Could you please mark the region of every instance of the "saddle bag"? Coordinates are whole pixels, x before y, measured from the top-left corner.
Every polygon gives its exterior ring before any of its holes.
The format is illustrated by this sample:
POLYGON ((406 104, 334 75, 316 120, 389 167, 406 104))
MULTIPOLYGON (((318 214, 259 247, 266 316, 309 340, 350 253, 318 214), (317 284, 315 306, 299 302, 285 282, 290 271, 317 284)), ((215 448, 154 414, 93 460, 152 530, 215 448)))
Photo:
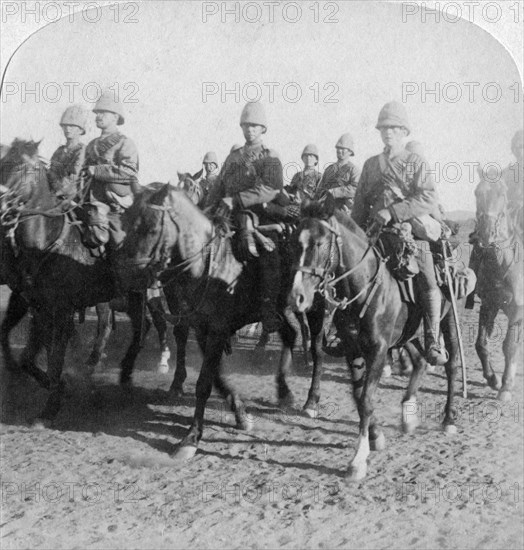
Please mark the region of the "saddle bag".
POLYGON ((416 258, 417 248, 411 230, 411 226, 407 221, 397 226, 383 229, 379 239, 385 256, 389 257, 387 265, 394 277, 400 281, 406 281, 420 272, 416 258))

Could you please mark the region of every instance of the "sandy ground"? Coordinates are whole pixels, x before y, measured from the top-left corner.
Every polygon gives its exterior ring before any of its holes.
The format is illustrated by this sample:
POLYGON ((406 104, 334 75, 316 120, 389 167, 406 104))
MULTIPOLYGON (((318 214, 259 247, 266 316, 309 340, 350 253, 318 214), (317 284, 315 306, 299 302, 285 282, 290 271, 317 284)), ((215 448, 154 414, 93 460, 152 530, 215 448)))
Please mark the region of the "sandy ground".
MULTIPOLYGON (((1 548, 399 548, 523 548, 523 374, 519 369, 512 402, 502 405, 494 400, 494 392, 485 386, 473 346, 478 307, 463 316, 469 380, 469 398, 456 397, 461 413, 456 436, 446 436, 439 427, 447 388, 443 368, 426 375, 419 397, 420 428, 409 437, 400 431, 400 404, 407 379, 397 374, 382 380, 376 399, 376 411, 387 440, 386 451, 371 454, 367 480, 350 485, 345 476, 357 437, 358 417, 350 395, 349 377, 344 363, 329 359, 323 379, 319 419, 304 418, 298 411, 282 411, 277 408, 274 378, 278 353, 274 345, 258 360, 250 348, 256 340, 244 339, 227 360, 228 374, 246 399, 256 427, 250 433, 235 431, 233 417, 214 393, 206 416, 207 426, 199 452, 190 463, 179 463, 169 456, 191 422, 200 356, 193 341, 189 345, 187 395, 174 402, 165 395, 173 374, 158 374, 155 365, 159 354, 155 334, 151 333, 139 358, 131 396, 123 394, 118 387, 118 363, 130 334, 128 325, 122 322, 112 338, 106 365, 89 380, 82 374, 95 324, 90 318, 80 330, 81 346, 68 354, 67 398, 52 429, 35 430, 28 424, 44 404, 46 393, 27 377, 2 374, 1 548)), ((310 374, 298 356, 290 382, 300 407, 306 398, 310 374)), ((492 337, 498 373, 504 369, 500 341, 505 319, 499 317, 501 329, 492 337)), ((20 348, 24 341, 26 324, 13 332, 13 343, 20 348)))

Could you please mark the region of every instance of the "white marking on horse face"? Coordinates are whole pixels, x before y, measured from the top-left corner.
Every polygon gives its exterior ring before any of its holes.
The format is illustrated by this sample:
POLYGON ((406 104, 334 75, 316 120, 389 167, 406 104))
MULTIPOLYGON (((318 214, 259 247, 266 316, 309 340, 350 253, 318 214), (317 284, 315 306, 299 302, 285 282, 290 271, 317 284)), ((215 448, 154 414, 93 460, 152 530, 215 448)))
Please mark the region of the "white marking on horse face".
MULTIPOLYGON (((299 267, 304 266, 304 263, 307 249, 310 239, 310 231, 306 229, 300 233, 299 237, 299 241, 302 246, 302 250, 299 262, 299 267)), ((294 285, 298 285, 302 283, 303 274, 299 269, 295 275, 294 281, 294 285)))

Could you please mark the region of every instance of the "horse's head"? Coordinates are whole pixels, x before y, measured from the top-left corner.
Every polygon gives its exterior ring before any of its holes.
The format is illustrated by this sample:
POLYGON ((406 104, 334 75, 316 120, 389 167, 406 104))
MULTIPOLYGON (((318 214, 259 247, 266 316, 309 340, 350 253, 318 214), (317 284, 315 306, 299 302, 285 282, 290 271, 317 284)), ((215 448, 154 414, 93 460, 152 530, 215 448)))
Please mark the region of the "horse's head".
POLYGON ((340 262, 339 251, 336 240, 339 236, 336 222, 333 217, 334 205, 332 201, 328 199, 325 203, 313 202, 306 200, 302 205, 301 215, 304 219, 299 224, 296 234, 295 261, 293 285, 288 298, 289 305, 297 312, 306 312, 312 307, 315 292, 327 281, 330 275, 334 273, 340 262))
POLYGON ((502 180, 497 180, 496 174, 492 174, 493 177, 485 178, 482 172, 479 171, 481 180, 475 191, 477 210, 477 231, 480 245, 486 247, 494 243, 501 243, 509 238, 509 232, 507 210, 507 188, 505 184, 502 180))
POLYGON ((202 174, 202 170, 195 174, 177 172, 176 178, 169 181, 169 185, 175 188, 183 190, 194 204, 197 205, 202 198, 203 194, 202 188, 198 180, 202 174))
POLYGON ((211 228, 211 223, 190 200, 184 191, 167 184, 151 184, 136 196, 133 204, 123 216, 123 227, 126 235, 117 259, 118 270, 125 286, 131 288, 142 288, 148 285, 172 264, 183 263, 194 274, 200 273, 203 262, 199 254, 211 228))
POLYGON ((8 194, 18 202, 27 202, 37 188, 39 188, 41 181, 45 180, 47 185, 46 169, 38 154, 38 149, 40 142, 28 141, 19 139, 15 139, 12 144, 6 151, 2 151, 2 157, 0 161, 0 185, 2 186, 3 194, 8 194))

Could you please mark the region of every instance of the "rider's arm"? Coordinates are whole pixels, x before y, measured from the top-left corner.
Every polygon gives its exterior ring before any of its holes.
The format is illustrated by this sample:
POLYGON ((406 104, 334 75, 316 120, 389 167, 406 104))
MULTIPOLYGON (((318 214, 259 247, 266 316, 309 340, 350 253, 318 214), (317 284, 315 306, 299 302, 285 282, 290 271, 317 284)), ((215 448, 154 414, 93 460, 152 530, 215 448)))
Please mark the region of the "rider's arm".
POLYGON ((255 184, 250 188, 238 193, 236 198, 241 208, 248 208, 258 204, 262 204, 271 202, 283 188, 283 168, 280 160, 275 154, 264 158, 261 164, 261 169, 257 174, 255 184))
POLYGON ((352 165, 349 169, 344 179, 344 184, 340 186, 332 188, 328 191, 333 195, 334 198, 347 199, 352 199, 354 198, 360 177, 360 171, 356 166, 352 165))
POLYGON ((121 146, 115 152, 112 163, 108 164, 98 164, 94 166, 94 177, 99 181, 106 183, 130 184, 138 175, 138 153, 135 145, 133 141, 127 137, 122 140, 121 146))
POLYGON ((421 215, 428 214, 435 214, 438 210, 438 197, 433 178, 431 174, 427 169, 428 163, 420 157, 419 157, 415 164, 415 170, 414 175, 407 198, 399 202, 392 204, 389 208, 395 222, 402 222, 421 215))
POLYGON ((357 186, 351 215, 354 220, 360 227, 364 227, 366 225, 370 211, 370 206, 367 201, 366 196, 369 184, 370 158, 365 163, 357 186))

